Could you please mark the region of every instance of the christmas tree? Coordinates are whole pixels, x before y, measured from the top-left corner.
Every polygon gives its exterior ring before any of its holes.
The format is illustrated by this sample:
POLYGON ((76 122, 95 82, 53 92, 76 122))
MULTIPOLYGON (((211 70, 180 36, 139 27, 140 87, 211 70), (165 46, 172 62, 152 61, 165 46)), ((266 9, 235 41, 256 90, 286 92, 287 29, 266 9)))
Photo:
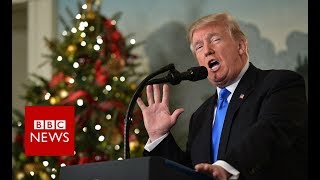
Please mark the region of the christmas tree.
MULTIPOLYGON (((53 157, 39 156, 25 156, 23 144, 24 134, 24 114, 13 109, 13 127, 16 133, 13 144, 13 179, 57 179, 59 174, 59 168, 63 166, 110 160, 120 160, 123 156, 123 131, 125 114, 129 103, 139 81, 144 74, 137 71, 139 64, 136 60, 139 56, 132 54, 132 49, 138 45, 131 35, 123 36, 116 26, 121 14, 117 12, 111 19, 100 13, 100 5, 98 1, 88 0, 83 4, 79 3, 79 13, 75 15, 68 9, 66 10, 72 18, 72 27, 63 18, 59 17, 66 30, 62 32, 62 38, 53 40, 45 39, 51 54, 45 56, 51 64, 53 72, 50 81, 38 75, 33 75, 29 82, 24 85, 26 92, 23 96, 27 106, 48 105, 71 105, 75 107, 75 149, 74 156, 53 157)), ((133 115, 134 119, 130 129, 129 143, 131 157, 137 157, 141 156, 147 137, 143 124, 141 111, 136 107, 133 115)))

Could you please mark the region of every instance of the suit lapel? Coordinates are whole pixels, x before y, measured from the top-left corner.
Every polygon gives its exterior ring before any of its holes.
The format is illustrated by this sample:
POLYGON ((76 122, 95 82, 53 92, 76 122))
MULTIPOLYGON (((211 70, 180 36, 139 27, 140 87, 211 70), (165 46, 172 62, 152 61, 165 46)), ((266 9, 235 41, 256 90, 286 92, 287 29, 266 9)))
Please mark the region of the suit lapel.
POLYGON ((232 127, 232 123, 236 117, 235 116, 236 112, 237 112, 241 105, 246 99, 254 89, 254 83, 256 75, 256 69, 250 62, 250 65, 247 71, 242 78, 239 83, 232 97, 228 106, 228 108, 225 119, 221 136, 218 155, 218 160, 220 158, 219 157, 223 157, 227 149, 231 127, 232 127))
POLYGON ((195 139, 194 138, 194 143, 191 151, 194 162, 192 163, 196 164, 202 162, 211 162, 211 133, 213 117, 215 103, 217 98, 216 94, 211 98, 210 102, 206 108, 204 109, 201 117, 199 117, 199 121, 201 119, 204 121, 198 131, 198 133, 195 139))

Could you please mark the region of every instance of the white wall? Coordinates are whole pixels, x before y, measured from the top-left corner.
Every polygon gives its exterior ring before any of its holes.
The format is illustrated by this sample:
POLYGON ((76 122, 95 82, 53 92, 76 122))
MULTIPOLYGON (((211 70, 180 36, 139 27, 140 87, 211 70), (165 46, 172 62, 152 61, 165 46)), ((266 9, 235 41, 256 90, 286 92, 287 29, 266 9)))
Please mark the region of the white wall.
POLYGON ((26 67, 27 61, 27 12, 26 3, 22 3, 18 4, 14 4, 12 10, 12 106, 22 111, 24 107, 24 103, 18 96, 23 94, 24 90, 22 87, 22 83, 25 82, 27 74, 27 69, 26 67))

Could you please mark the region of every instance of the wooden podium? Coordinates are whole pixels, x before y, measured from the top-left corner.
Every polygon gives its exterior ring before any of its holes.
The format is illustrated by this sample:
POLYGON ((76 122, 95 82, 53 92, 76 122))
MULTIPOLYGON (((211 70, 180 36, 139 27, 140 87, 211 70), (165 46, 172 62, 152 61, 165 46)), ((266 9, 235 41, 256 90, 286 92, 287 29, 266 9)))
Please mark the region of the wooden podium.
POLYGON ((91 163, 80 165, 65 166, 60 169, 59 179, 62 180, 127 180, 169 180, 173 179, 194 180, 208 180, 211 178, 203 174, 197 172, 187 167, 172 161, 159 157, 142 157, 116 161, 107 161, 103 162, 91 163))

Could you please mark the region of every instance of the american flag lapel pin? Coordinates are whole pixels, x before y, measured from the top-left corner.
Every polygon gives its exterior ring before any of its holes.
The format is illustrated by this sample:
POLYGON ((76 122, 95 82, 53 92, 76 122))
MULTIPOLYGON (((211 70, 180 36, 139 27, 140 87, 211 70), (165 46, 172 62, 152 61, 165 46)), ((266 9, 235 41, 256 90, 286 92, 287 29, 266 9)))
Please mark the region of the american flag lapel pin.
POLYGON ((239 99, 243 99, 244 98, 244 94, 241 94, 239 97, 239 99))

